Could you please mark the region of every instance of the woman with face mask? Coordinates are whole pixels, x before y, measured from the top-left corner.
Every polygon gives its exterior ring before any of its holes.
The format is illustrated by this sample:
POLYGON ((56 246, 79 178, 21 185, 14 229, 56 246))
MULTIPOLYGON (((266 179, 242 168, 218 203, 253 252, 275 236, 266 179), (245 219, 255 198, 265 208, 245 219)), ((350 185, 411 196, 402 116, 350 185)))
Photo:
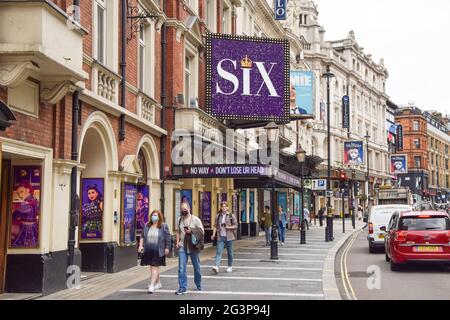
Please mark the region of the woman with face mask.
POLYGON ((159 269, 160 266, 166 266, 165 257, 169 255, 169 249, 171 241, 171 235, 168 226, 164 222, 164 218, 160 211, 156 210, 150 214, 149 220, 144 229, 143 236, 140 241, 139 252, 143 253, 141 261, 141 265, 146 266, 150 265, 151 276, 148 291, 151 295, 156 290, 161 288, 159 269))

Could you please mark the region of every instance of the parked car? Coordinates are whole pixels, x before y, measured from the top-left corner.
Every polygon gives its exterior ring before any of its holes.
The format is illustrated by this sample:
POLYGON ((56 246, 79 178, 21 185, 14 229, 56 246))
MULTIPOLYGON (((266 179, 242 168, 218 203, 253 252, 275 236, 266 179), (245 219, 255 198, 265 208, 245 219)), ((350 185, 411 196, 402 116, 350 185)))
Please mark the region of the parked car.
POLYGON ((392 216, 396 212, 403 212, 412 211, 412 207, 408 205, 381 205, 372 207, 368 219, 368 232, 369 252, 372 253, 376 252, 377 250, 384 249, 385 245, 385 238, 386 232, 380 229, 387 226, 392 216))
POLYGON ((386 230, 387 234, 385 241, 386 259, 390 264, 392 271, 398 271, 402 264, 418 262, 425 262, 450 264, 450 220, 449 216, 446 212, 430 211, 422 212, 398 212, 393 215, 386 230))

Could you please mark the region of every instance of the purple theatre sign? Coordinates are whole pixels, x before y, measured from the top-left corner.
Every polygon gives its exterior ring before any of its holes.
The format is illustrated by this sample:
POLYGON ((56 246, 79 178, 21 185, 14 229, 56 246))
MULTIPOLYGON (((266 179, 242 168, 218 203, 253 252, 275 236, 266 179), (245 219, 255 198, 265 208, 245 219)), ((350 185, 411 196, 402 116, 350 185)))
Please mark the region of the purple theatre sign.
POLYGON ((207 112, 219 119, 255 121, 274 121, 278 123, 285 123, 289 121, 289 92, 290 74, 289 42, 284 39, 274 39, 216 34, 208 34, 207 41, 207 112))

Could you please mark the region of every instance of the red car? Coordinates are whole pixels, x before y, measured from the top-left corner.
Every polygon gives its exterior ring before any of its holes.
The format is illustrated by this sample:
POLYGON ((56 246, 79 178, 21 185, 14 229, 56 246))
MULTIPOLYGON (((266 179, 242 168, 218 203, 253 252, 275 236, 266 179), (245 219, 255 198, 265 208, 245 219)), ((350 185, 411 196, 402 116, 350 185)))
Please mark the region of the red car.
POLYGON ((397 212, 393 214, 386 232, 387 234, 385 239, 386 259, 390 264, 392 271, 398 271, 402 264, 418 262, 429 262, 450 264, 450 220, 449 216, 446 212, 426 211, 422 212, 397 212))

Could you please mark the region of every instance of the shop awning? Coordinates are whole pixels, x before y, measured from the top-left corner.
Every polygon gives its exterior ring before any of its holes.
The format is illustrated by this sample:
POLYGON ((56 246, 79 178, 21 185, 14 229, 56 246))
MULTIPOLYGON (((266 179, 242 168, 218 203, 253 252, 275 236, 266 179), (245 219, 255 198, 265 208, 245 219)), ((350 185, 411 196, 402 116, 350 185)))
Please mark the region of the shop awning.
POLYGON ((4 131, 5 130, 12 125, 12 121, 15 121, 16 119, 14 115, 10 109, 4 102, 0 101, 0 131, 4 131))
POLYGON ((275 167, 268 165, 259 165, 243 164, 241 165, 181 165, 173 167, 173 177, 181 179, 190 178, 235 178, 235 188, 264 188, 270 186, 272 181, 275 182, 277 189, 278 187, 301 188, 301 179, 287 172, 275 167))

